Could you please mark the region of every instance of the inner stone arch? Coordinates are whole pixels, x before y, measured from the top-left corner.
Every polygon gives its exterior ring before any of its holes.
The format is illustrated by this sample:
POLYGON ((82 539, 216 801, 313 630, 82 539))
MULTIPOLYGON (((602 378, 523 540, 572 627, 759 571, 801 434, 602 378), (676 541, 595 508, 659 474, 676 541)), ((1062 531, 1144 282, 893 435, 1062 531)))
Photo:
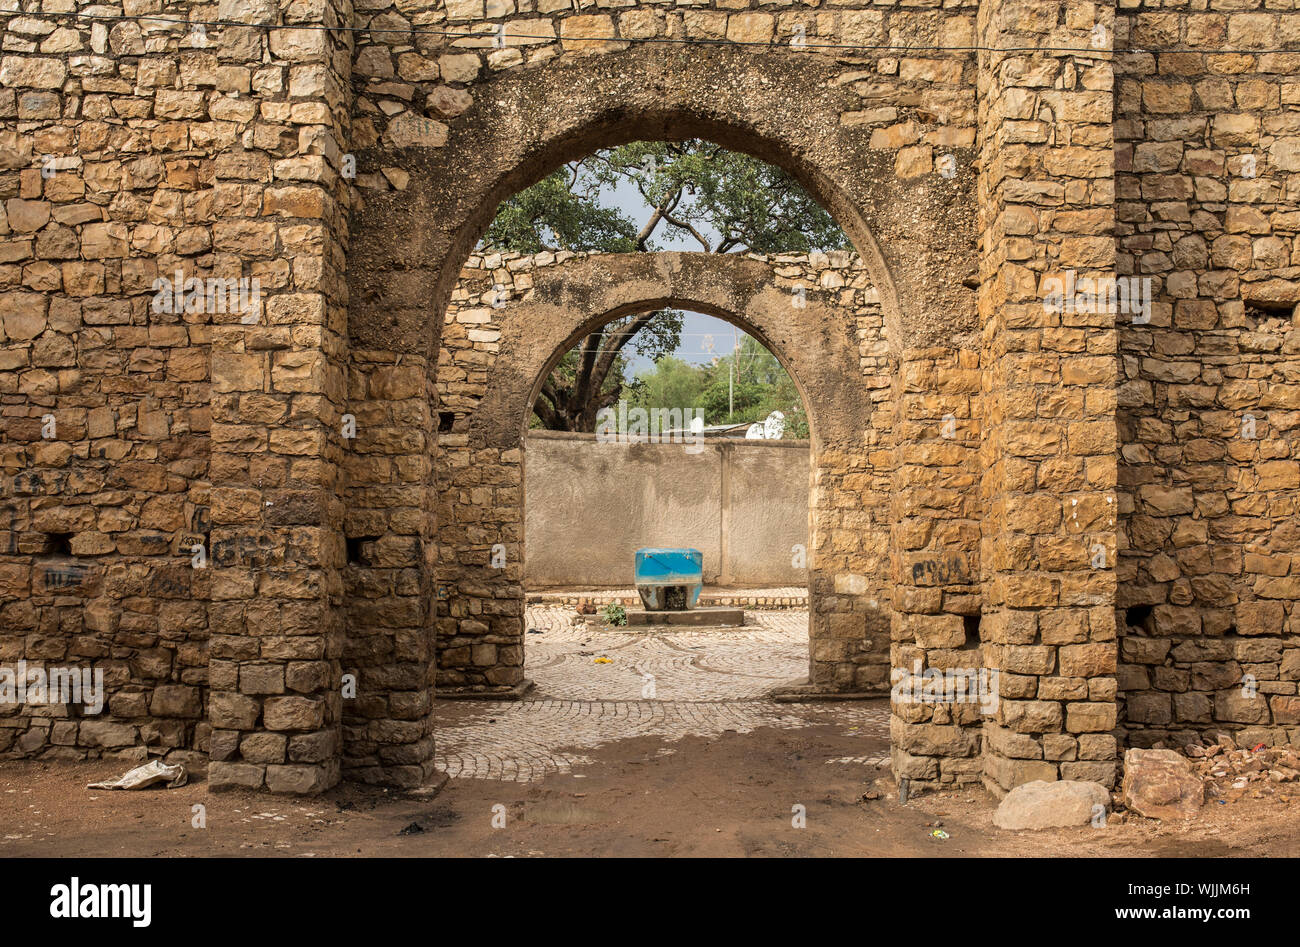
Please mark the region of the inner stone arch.
POLYGON ((843 253, 764 258, 694 253, 644 253, 475 257, 465 269, 443 327, 437 386, 442 429, 434 471, 439 483, 438 632, 438 693, 521 693, 527 686, 523 673, 524 552, 523 548, 524 426, 542 379, 566 349, 597 325, 630 313, 675 305, 733 321, 770 348, 795 379, 809 413, 812 436, 809 539, 810 663, 807 690, 882 693, 889 672, 887 470, 874 470, 872 451, 887 438, 890 362, 883 319, 873 286, 855 255, 843 253), (493 548, 504 555, 505 567, 492 567, 493 548), (850 514, 848 493, 863 507, 850 514))

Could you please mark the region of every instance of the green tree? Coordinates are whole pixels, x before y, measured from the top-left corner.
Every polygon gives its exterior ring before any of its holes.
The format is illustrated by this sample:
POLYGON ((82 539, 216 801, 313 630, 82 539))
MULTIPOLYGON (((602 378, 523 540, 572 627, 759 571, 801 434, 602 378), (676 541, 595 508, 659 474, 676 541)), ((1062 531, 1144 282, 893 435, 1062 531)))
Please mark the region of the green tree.
POLYGON ((660 231, 695 242, 703 252, 799 253, 848 248, 851 244, 832 218, 794 179, 777 167, 699 139, 677 142, 638 142, 598 152, 584 160, 598 189, 628 182, 636 188, 650 211, 637 233, 638 250, 654 249, 651 238, 660 231))
POLYGON ((558 250, 614 252, 632 252, 639 249, 635 224, 617 208, 601 206, 598 202, 599 196, 583 178, 581 164, 574 164, 557 170, 532 186, 516 194, 502 203, 482 242, 484 250, 511 251, 530 254, 558 250))
POLYGON ((641 369, 626 389, 629 406, 646 408, 694 408, 703 410, 707 425, 761 422, 774 411, 781 411, 785 418, 785 438, 806 438, 809 434, 807 418, 799 392, 792 379, 773 354, 752 337, 742 336, 738 353, 717 358, 712 364, 693 365, 672 355, 661 358, 653 367, 641 369))
MULTIPOLYGON (((779 168, 702 140, 675 142, 637 142, 597 152, 561 168, 503 202, 482 241, 482 250, 533 253, 545 251, 642 252, 662 249, 664 238, 689 240, 706 252, 798 253, 845 248, 850 244, 831 218, 798 184, 779 168), (639 222, 602 199, 608 191, 630 184, 644 200, 645 213, 639 222)), ((591 431, 600 408, 617 403, 626 384, 623 351, 627 346, 656 362, 679 346, 683 314, 671 309, 617 319, 581 341, 572 360, 567 354, 544 384, 534 412, 542 425, 552 429, 591 431)))
POLYGON ((627 360, 623 353, 628 344, 637 354, 656 359, 675 349, 679 341, 683 314, 673 310, 659 310, 613 321, 584 338, 580 344, 567 352, 544 381, 534 408, 534 415, 546 429, 589 432, 594 430, 598 413, 601 409, 617 403, 623 391, 627 360))
POLYGON ((708 376, 700 366, 693 365, 673 355, 662 358, 651 367, 644 368, 637 372, 634 381, 628 385, 627 399, 631 407, 641 407, 649 410, 655 408, 702 408, 702 394, 708 383, 708 376))

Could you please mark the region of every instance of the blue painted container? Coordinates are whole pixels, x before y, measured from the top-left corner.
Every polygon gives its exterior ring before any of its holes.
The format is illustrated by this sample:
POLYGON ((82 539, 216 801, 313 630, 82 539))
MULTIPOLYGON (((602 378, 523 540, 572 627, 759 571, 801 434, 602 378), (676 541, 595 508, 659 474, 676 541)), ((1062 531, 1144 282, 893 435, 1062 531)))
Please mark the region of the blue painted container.
POLYGON ((638 549, 635 554, 634 584, 645 607, 648 611, 683 610, 696 607, 702 589, 703 555, 699 550, 688 548, 647 548, 638 549))

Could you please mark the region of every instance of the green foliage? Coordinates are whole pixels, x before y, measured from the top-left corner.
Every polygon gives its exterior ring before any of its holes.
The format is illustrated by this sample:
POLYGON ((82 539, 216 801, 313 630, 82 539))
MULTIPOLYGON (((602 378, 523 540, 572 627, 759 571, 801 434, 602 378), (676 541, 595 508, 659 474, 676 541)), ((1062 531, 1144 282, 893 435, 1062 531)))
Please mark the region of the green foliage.
POLYGON ((626 611, 624 607, 621 603, 613 602, 603 606, 601 610, 601 614, 604 621, 608 624, 615 627, 623 626, 627 624, 626 611))
MULTIPOLYGON (((539 400, 546 399, 548 403, 542 409, 551 408, 555 400, 564 404, 574 404, 576 400, 574 396, 581 370, 581 358, 584 347, 580 344, 563 355, 548 377, 539 400)), ((611 369, 601 380, 601 387, 591 399, 592 403, 601 404, 605 402, 616 403, 622 394, 624 386, 623 380, 627 366, 627 358, 619 352, 614 358, 611 369)), ((547 426, 535 409, 529 420, 529 429, 543 429, 547 426)), ((599 339, 594 336, 583 341, 599 345, 599 339)), ((558 429, 572 429, 560 423, 558 429)))
POLYGON ((847 239, 828 213, 818 205, 796 181, 778 167, 699 139, 681 142, 638 142, 596 153, 591 159, 594 179, 606 188, 630 181, 653 211, 648 223, 663 224, 667 233, 697 242, 701 251, 716 252, 800 253, 849 247, 847 239))
MULTIPOLYGON (((629 344, 636 353, 651 360, 656 361, 673 352, 679 346, 685 315, 681 310, 665 309, 655 313, 652 320, 632 337, 629 344)), ((623 377, 624 372, 620 371, 619 376, 623 377)))
MULTIPOLYGON (((549 381, 561 390, 571 390, 576 383, 582 355, 582 346, 568 350, 552 371, 549 381)), ((620 353, 615 358, 612 370, 606 378, 601 393, 617 394, 621 388, 620 380, 626 369, 626 357, 620 353)))
POLYGON ((679 343, 684 313, 674 310, 637 314, 613 321, 585 338, 579 345, 564 354, 543 384, 530 425, 562 430, 590 432, 594 430, 596 416, 601 408, 617 403, 624 389, 628 361, 623 352, 629 346, 638 354, 656 360, 673 351, 679 343))
POLYGON ((792 178, 780 168, 703 140, 676 142, 636 142, 598 152, 562 167, 502 203, 482 242, 483 250, 534 253, 546 250, 625 252, 663 250, 663 238, 691 241, 707 252, 799 253, 848 248, 850 244, 831 216, 792 178), (646 207, 639 221, 605 199, 607 194, 627 185, 637 190, 646 207))
POLYGON ((725 367, 721 374, 714 372, 709 385, 702 394, 702 406, 710 424, 730 424, 759 419, 752 417, 764 396, 763 390, 753 383, 726 376, 725 367))
POLYGON ((599 206, 588 192, 573 190, 573 168, 567 167, 556 171, 502 203, 483 240, 483 247, 488 250, 511 251, 529 254, 559 250, 611 252, 633 252, 636 248, 636 226, 619 208, 599 206))
POLYGON ((705 377, 699 368, 673 355, 669 355, 659 359, 654 365, 637 371, 634 381, 627 385, 626 394, 630 406, 648 408, 655 407, 674 408, 701 407, 701 396, 705 383, 705 377))
POLYGON ((630 407, 655 408, 699 408, 704 410, 707 425, 761 422, 773 411, 780 410, 785 416, 784 439, 808 438, 809 434, 808 420, 797 386, 773 354, 754 338, 742 335, 739 349, 735 354, 721 357, 714 364, 692 365, 674 356, 661 359, 651 368, 641 370, 626 390, 630 407), (729 378, 731 386, 729 410, 729 378))

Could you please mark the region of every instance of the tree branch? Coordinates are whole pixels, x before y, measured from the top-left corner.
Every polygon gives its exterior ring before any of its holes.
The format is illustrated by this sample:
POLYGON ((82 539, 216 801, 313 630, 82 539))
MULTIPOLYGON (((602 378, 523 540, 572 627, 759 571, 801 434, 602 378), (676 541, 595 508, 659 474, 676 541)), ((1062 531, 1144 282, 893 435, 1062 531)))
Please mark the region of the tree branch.
POLYGON ((637 251, 644 251, 646 247, 647 242, 663 216, 661 209, 657 208, 638 234, 636 238, 635 245, 637 251))
POLYGON ((606 338, 595 371, 599 378, 599 382, 593 390, 599 392, 603 387, 604 380, 620 350, 640 331, 648 325, 660 313, 655 312, 643 313, 606 338))
MULTIPOLYGON (((582 360, 576 375, 573 396, 571 403, 579 406, 578 410, 590 400, 592 390, 592 374, 597 362, 597 355, 602 343, 604 328, 597 330, 583 340, 582 360)), ((599 391, 599 386, 594 390, 599 391)))
POLYGON ((534 412, 547 430, 562 430, 564 429, 560 423, 558 416, 552 407, 544 404, 539 401, 534 407, 534 412))
POLYGON ((558 407, 560 395, 555 388, 549 375, 541 387, 540 394, 548 399, 554 407, 558 407))
POLYGON ((670 224, 688 232, 701 244, 705 252, 712 252, 712 248, 706 238, 688 221, 682 221, 664 212, 663 216, 670 224))

